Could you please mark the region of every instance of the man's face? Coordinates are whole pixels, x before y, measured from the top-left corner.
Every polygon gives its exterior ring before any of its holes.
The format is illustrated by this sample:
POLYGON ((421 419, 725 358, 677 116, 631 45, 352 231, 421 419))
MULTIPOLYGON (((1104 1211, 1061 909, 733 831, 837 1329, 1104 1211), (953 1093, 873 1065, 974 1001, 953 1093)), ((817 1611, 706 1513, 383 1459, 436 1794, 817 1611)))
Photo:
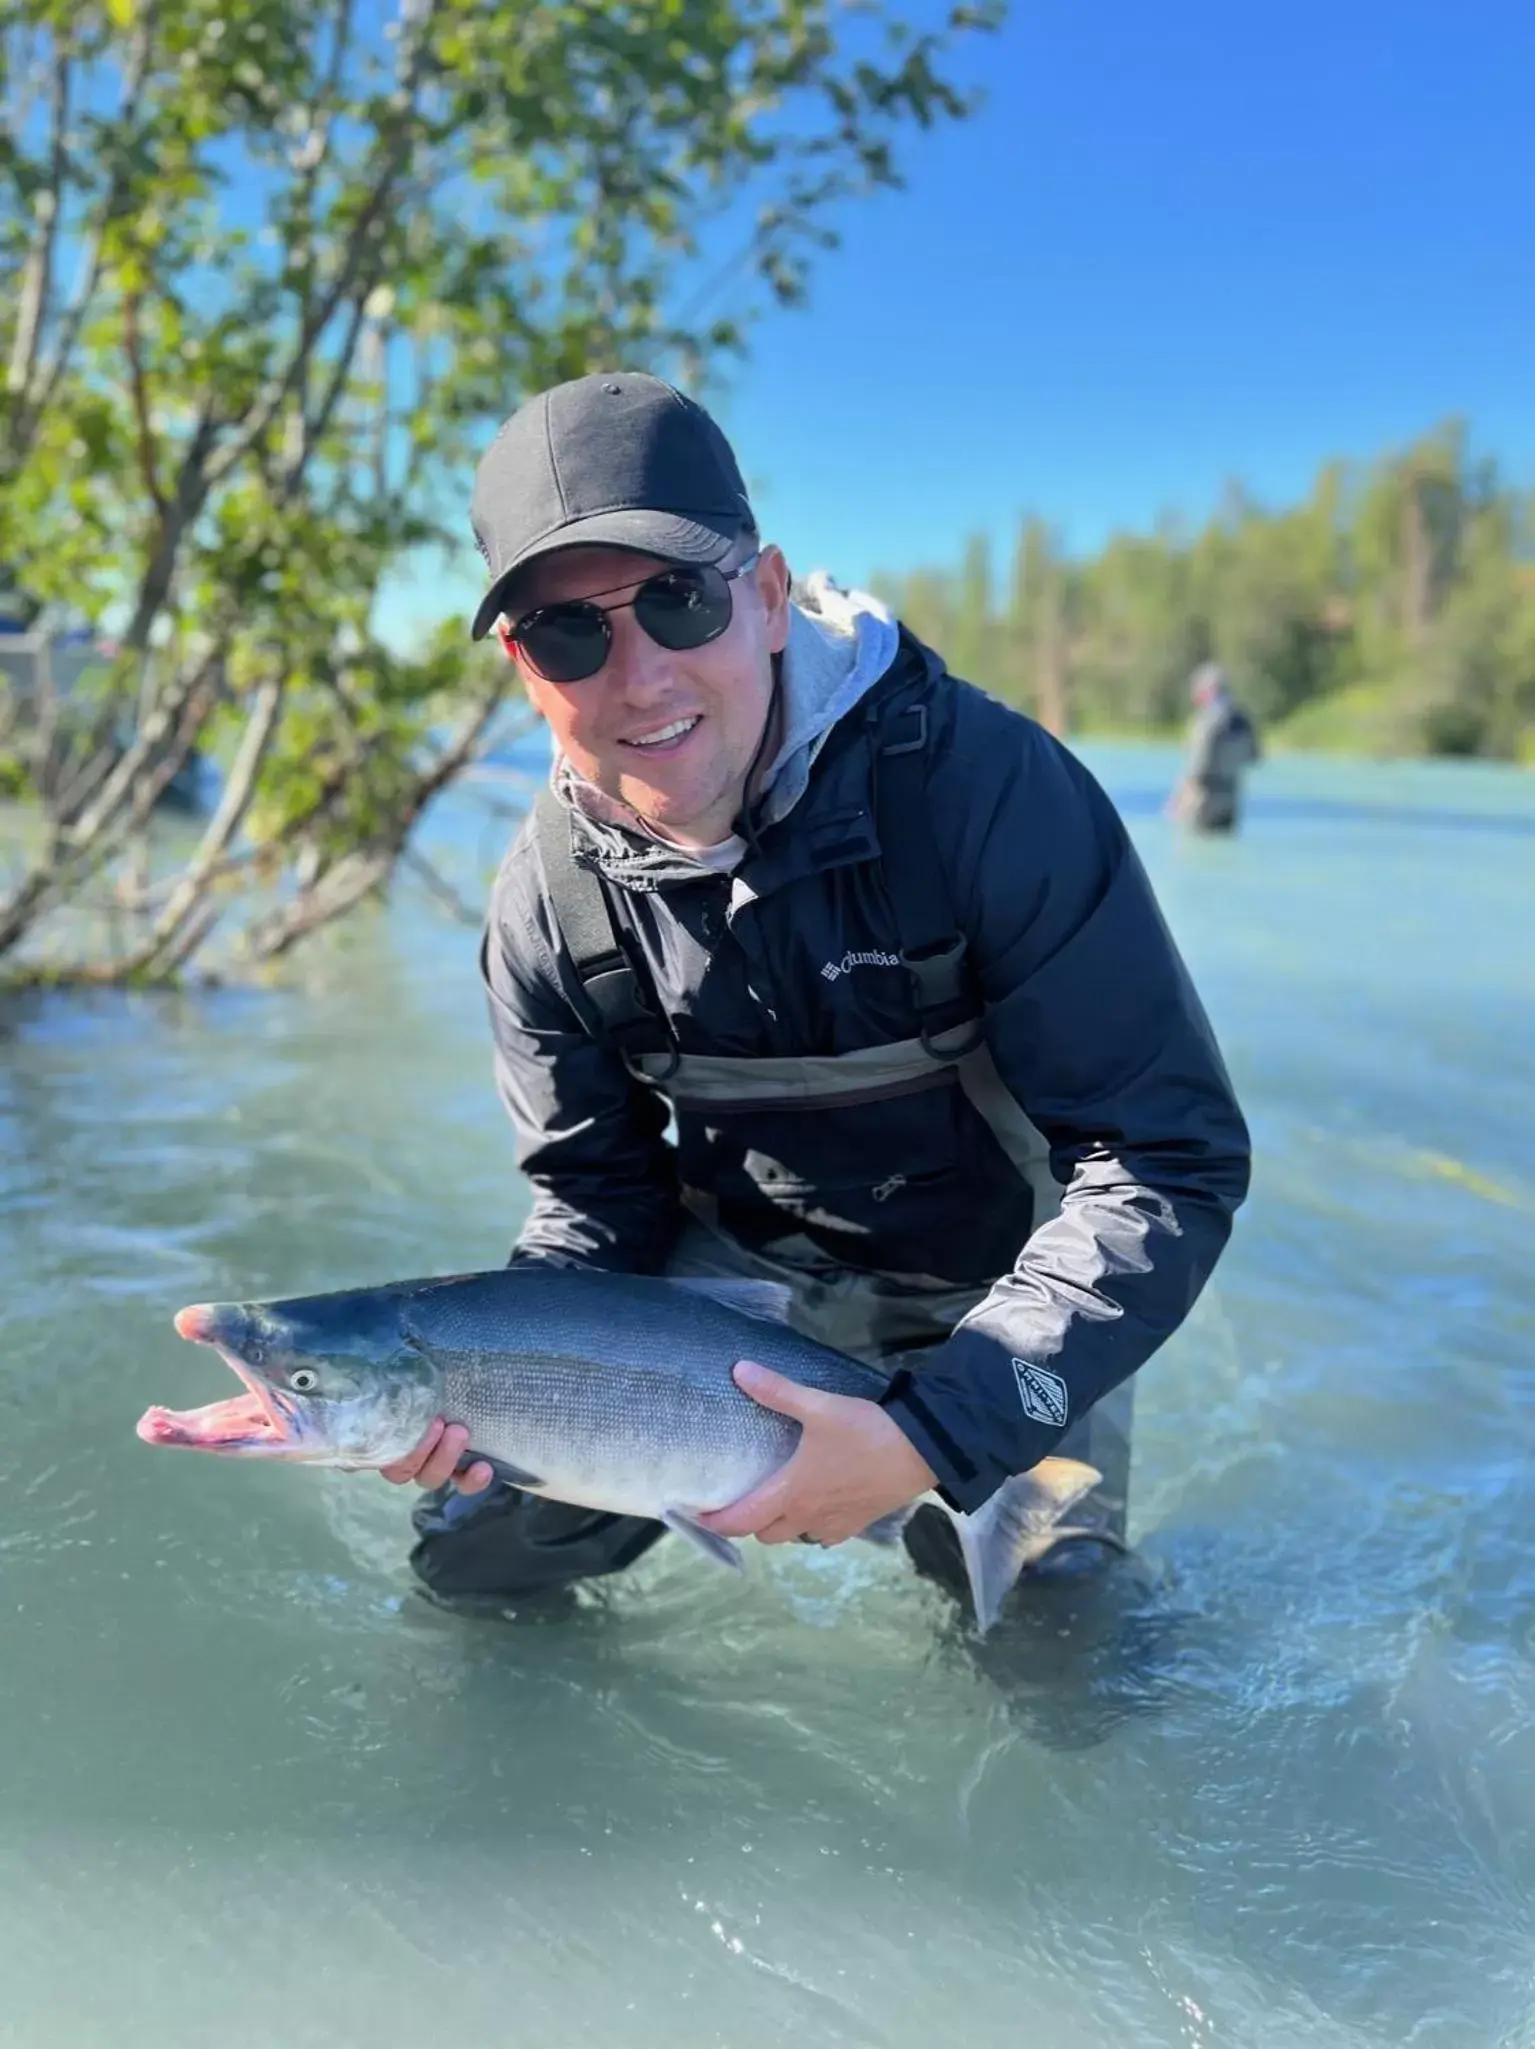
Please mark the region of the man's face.
MULTIPOLYGON (((712 845, 728 835, 743 803, 745 784, 772 703, 773 656, 784 649, 789 631, 788 569, 780 550, 769 545, 753 568, 731 582, 732 620, 722 636, 699 648, 674 651, 659 646, 638 623, 629 605, 640 582, 670 565, 657 558, 609 548, 575 547, 539 558, 519 581, 511 610, 512 623, 537 606, 591 598, 609 611, 613 644, 598 674, 574 683, 549 682, 535 673, 503 624, 496 629, 532 704, 552 729, 557 747, 581 776, 681 844, 712 845)), ((739 551, 724 561, 728 571, 739 557, 739 551)))

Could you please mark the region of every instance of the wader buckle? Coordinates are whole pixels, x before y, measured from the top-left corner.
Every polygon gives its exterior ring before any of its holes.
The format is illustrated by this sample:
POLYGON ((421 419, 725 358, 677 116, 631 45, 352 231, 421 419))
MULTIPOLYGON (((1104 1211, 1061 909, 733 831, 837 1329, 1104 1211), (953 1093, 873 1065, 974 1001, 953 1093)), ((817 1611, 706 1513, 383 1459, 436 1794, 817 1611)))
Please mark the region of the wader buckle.
POLYGON ((963 937, 956 937, 943 946, 927 949, 917 955, 902 950, 901 959, 909 975, 918 1013, 921 1044, 930 1057, 943 1061, 958 1060, 978 1046, 984 1031, 984 1019, 976 1017, 936 1031, 930 1022, 931 1013, 964 1001, 965 993, 963 967, 967 949, 963 937), (964 1043, 951 1047, 939 1047, 934 1041, 969 1024, 964 1043))

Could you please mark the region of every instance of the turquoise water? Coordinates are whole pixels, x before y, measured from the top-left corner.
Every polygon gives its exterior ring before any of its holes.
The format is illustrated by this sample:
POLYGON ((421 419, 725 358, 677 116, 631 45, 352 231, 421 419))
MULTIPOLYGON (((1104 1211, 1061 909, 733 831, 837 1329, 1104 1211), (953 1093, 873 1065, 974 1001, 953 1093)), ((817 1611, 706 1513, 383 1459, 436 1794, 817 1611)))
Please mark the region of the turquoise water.
MULTIPOLYGON (((562 1624, 466 1623, 420 1604, 404 1570, 407 1501, 375 1478, 229 1466, 150 1451, 132 1436, 142 1407, 222 1395, 217 1368, 170 1333, 178 1305, 500 1262, 525 1206, 489 1073, 470 934, 411 894, 312 956, 310 992, 28 1002, 5 1013, 0 1053, 0 2044, 395 2045, 429 2040, 764 2049, 769 2045, 1386 2045, 1400 2049, 1529 2049, 1535 2026, 1535 780, 1484 767, 1270 764, 1236 844, 1187 845, 1157 815, 1171 756, 1086 749, 1125 809, 1220 1030, 1258 1145, 1255 1191, 1213 1288, 1141 1381, 1132 1523, 1140 1560, 1095 1590, 1042 1589, 980 1650, 936 1592, 872 1549, 754 1551, 743 1581, 669 1543, 562 1624)), ((476 792, 437 825, 442 861, 475 891, 505 829, 476 792)))

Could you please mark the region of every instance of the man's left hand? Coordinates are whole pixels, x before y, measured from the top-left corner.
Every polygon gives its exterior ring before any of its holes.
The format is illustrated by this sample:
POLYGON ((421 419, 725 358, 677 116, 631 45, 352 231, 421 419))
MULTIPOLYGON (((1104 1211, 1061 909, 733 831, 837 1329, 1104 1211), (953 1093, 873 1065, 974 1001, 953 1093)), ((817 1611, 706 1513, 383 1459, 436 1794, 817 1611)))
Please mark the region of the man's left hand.
POLYGON ((897 1425, 874 1401, 831 1394, 808 1388, 751 1361, 739 1361, 733 1371, 738 1386, 761 1404, 800 1422, 803 1432, 797 1449, 788 1462, 754 1490, 728 1507, 696 1517, 705 1528, 727 1537, 754 1535, 763 1543, 776 1544, 808 1537, 824 1545, 836 1545, 858 1534, 870 1524, 910 1502, 934 1485, 935 1474, 897 1425))

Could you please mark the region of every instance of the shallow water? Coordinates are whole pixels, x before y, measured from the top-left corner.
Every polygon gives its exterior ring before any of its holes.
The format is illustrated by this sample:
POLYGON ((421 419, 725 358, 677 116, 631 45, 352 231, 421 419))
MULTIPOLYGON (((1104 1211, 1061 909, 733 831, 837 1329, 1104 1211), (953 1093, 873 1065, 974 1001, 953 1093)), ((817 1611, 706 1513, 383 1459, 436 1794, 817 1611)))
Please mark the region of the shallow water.
MULTIPOLYGON (((1087 750, 1125 809, 1218 1025, 1259 1148, 1255 1191, 1217 1278, 1181 1334, 1141 1376, 1132 1523, 1140 1560, 1094 1591, 1040 1590, 984 1647, 890 1555, 753 1549, 743 1581, 670 1542, 562 1624, 464 1623, 416 1600, 404 1568, 407 1501, 379 1481, 157 1455, 131 1434, 142 1407, 225 1392, 168 1324, 180 1304, 500 1263, 526 1202, 491 1088, 470 935, 410 899, 315 955, 311 993, 30 1002, 5 1016, 0 1074, 0 2044, 394 2045, 424 2040, 759 2049, 778 2044, 1317 2045, 1521 2049, 1535 2041, 1535 1040, 1535 780, 1485 768, 1270 764, 1235 845, 1180 845, 1156 813, 1172 763, 1154 750, 1087 750)), ((464 802, 437 830, 460 881, 473 888, 502 828, 464 802)))

